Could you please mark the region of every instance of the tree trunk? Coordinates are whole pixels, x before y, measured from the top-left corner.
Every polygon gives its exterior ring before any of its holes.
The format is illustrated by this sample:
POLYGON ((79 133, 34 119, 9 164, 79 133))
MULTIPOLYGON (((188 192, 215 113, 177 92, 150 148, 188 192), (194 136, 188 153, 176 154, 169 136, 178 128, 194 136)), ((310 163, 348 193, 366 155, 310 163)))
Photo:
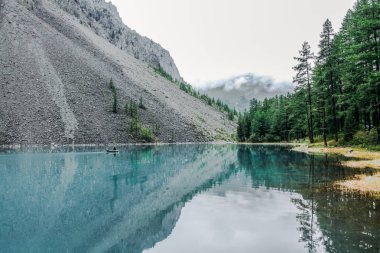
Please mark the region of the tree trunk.
POLYGON ((313 122, 312 106, 311 91, 311 86, 310 81, 309 70, 307 66, 307 77, 308 95, 308 110, 310 121, 309 135, 310 143, 314 143, 314 139, 313 122))
POLYGON ((326 124, 327 126, 326 122, 326 118, 325 111, 323 111, 323 134, 324 144, 327 148, 327 142, 326 127, 327 127, 326 124))
MULTIPOLYGON (((337 119, 336 106, 336 104, 334 92, 334 86, 332 74, 332 70, 330 69, 330 80, 331 90, 332 104, 333 122, 333 128, 335 141, 338 142, 339 139, 338 138, 337 119)), ((329 67, 331 68, 331 66, 329 67)))

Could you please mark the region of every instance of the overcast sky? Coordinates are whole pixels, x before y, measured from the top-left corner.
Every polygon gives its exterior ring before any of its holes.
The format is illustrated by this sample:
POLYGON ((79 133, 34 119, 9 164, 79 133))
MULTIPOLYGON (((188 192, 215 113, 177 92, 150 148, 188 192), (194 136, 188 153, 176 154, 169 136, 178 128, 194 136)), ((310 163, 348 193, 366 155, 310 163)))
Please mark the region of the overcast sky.
POLYGON ((161 44, 165 48, 169 50, 184 79, 194 85, 200 86, 204 83, 250 72, 260 75, 273 77, 276 81, 291 81, 294 74, 292 68, 295 64, 293 57, 297 55, 303 41, 309 41, 313 51, 316 51, 323 22, 328 18, 332 21, 335 31, 339 28, 346 11, 353 6, 355 0, 273 0, 269 1, 259 0, 110 0, 116 5, 123 20, 129 27, 161 44))

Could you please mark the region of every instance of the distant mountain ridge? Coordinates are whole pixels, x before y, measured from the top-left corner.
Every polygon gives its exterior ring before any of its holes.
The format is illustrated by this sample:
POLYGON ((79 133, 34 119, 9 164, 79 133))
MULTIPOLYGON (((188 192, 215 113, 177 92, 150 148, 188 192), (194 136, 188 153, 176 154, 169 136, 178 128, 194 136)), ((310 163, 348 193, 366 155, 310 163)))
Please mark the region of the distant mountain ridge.
MULTIPOLYGON (((80 23, 86 26, 92 30, 98 35, 107 40, 117 47, 131 54, 137 59, 141 60, 156 68, 161 68, 167 73, 177 80, 182 80, 180 74, 174 61, 167 50, 163 48, 157 43, 146 37, 142 36, 123 23, 118 12, 116 7, 110 2, 106 2, 105 0, 48 0, 56 3, 62 9, 79 19, 80 23)), ((45 0, 27 0, 30 2, 40 2, 45 0)))
POLYGON ((225 79, 207 83, 203 89, 202 87, 200 91, 214 98, 218 98, 227 104, 231 107, 234 107, 241 112, 248 108, 251 99, 255 98, 262 101, 265 98, 273 97, 277 95, 284 95, 294 90, 294 86, 289 82, 276 82, 269 77, 257 76, 251 73, 240 75, 225 79))

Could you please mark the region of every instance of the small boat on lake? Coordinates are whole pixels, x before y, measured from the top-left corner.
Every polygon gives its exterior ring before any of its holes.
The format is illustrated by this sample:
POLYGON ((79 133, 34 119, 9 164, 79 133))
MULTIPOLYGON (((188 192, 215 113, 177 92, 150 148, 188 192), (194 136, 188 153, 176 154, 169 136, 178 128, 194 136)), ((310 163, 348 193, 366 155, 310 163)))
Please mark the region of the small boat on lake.
POLYGON ((119 153, 119 150, 113 149, 106 149, 106 152, 109 153, 119 153))

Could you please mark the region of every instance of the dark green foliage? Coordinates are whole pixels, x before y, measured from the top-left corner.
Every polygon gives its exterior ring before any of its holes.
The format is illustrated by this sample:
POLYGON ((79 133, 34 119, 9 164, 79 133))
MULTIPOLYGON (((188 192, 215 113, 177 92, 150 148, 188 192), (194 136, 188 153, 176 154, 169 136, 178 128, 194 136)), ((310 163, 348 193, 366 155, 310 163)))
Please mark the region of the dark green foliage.
POLYGON ((189 84, 183 81, 176 81, 168 74, 161 68, 154 68, 155 72, 159 74, 171 82, 176 85, 182 90, 188 94, 201 100, 213 107, 221 112, 226 113, 228 117, 228 119, 233 120, 234 120, 235 116, 238 116, 238 112, 234 109, 234 111, 225 104, 218 99, 216 102, 214 98, 210 98, 207 94, 202 94, 198 91, 197 91, 189 84))
POLYGON ((141 109, 146 110, 147 109, 143 103, 143 101, 142 97, 140 97, 139 102, 138 108, 139 107, 141 109))
POLYGON ((138 135, 140 127, 140 124, 138 118, 134 118, 136 117, 132 118, 132 120, 130 130, 131 133, 136 136, 138 135))
POLYGON ((143 140, 147 142, 152 142, 156 140, 155 133, 159 133, 159 125, 155 123, 154 129, 154 133, 151 128, 143 126, 140 121, 139 115, 138 108, 144 109, 145 110, 146 109, 144 105, 143 104, 142 98, 140 98, 139 103, 139 105, 135 102, 131 100, 128 104, 128 101, 125 106, 125 111, 132 119, 130 127, 130 131, 133 136, 141 140, 143 140))
MULTIPOLYGON (((233 111, 228 111, 228 119, 232 121, 233 121, 235 116, 233 111)), ((210 104, 211 106, 211 103, 210 104)))
MULTIPOLYGON (((128 102, 126 102, 124 109, 125 113, 129 115, 132 119, 130 127, 130 130, 131 134, 135 136, 135 137, 148 142, 152 142, 156 140, 156 138, 152 130, 149 128, 141 125, 139 117, 138 108, 145 110, 146 110, 146 107, 144 106, 142 98, 140 96, 139 104, 131 100, 128 102)), ((115 113, 117 113, 117 91, 112 79, 111 78, 109 85, 113 97, 112 110, 115 113)), ((156 132, 160 131, 159 130, 159 126, 157 124, 155 127, 156 132)))
POLYGON ((148 127, 143 126, 140 122, 138 117, 133 117, 132 120, 130 130, 131 133, 136 137, 147 142, 152 142, 156 140, 156 138, 152 130, 148 127))
POLYGON ((112 93, 112 111, 113 113, 117 113, 117 93, 116 88, 113 82, 113 81, 112 77, 109 84, 110 89, 112 93))
POLYGON ((130 100, 129 104, 128 101, 125 106, 125 111, 130 117, 134 118, 138 118, 138 107, 137 103, 133 102, 135 101, 130 100))
POLYGON ((117 96, 116 92, 114 93, 113 94, 113 98, 112 107, 112 111, 113 113, 117 113, 117 96))
POLYGON ((314 143, 314 130, 313 117, 312 104, 311 83, 311 79, 312 73, 311 62, 314 58, 314 56, 310 49, 308 42, 304 42, 302 46, 302 50, 299 51, 300 55, 301 56, 293 58, 299 63, 293 68, 296 72, 296 76, 293 78, 293 82, 298 85, 297 89, 301 89, 305 91, 305 103, 307 106, 307 116, 308 134, 310 143, 314 143))
POLYGON ((171 82, 174 82, 174 80, 172 76, 167 73, 160 67, 158 68, 154 68, 155 72, 162 76, 171 82))
MULTIPOLYGON (((290 133, 290 129, 289 127, 292 119, 290 117, 291 108, 289 104, 291 97, 291 95, 286 96, 279 96, 261 101, 254 99, 251 102, 249 110, 239 117, 238 123, 237 136, 240 141, 265 142, 288 140, 290 133)), ((305 137, 306 131, 305 129, 298 130, 296 119, 293 119, 294 129, 295 132, 294 137, 300 136, 305 137)), ((303 125, 304 121, 300 124, 303 125)))
POLYGON ((296 59, 298 63, 295 68, 297 74, 294 79, 298 85, 294 93, 285 97, 278 97, 262 101, 252 100, 250 110, 239 117, 237 136, 240 141, 285 141, 289 139, 303 139, 308 136, 311 143, 315 135, 327 145, 327 139, 335 139, 335 143, 375 145, 379 143, 380 113, 380 0, 358 0, 343 20, 342 27, 338 33, 334 33, 331 22, 327 19, 323 26, 319 47, 319 51, 313 68, 309 67, 312 56, 309 46, 305 43, 296 59), (343 140, 339 140, 339 136, 343 136, 343 140))
POLYGON ((357 129, 357 124, 355 121, 354 114, 352 110, 350 110, 346 116, 344 124, 344 140, 346 141, 350 141, 352 140, 357 129))

